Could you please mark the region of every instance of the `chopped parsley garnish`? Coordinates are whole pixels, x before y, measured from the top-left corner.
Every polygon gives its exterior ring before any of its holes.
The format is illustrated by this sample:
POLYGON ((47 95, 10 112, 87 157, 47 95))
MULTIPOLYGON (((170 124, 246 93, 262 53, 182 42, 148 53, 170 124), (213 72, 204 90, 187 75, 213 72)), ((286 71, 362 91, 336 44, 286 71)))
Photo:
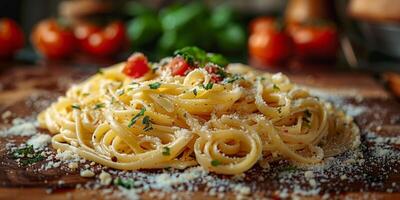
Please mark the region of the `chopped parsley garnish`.
POLYGON ((273 84, 273 90, 276 91, 280 91, 280 88, 275 84, 273 84))
POLYGON ((134 184, 134 180, 130 178, 121 178, 117 177, 119 178, 114 179, 114 185, 123 187, 129 189, 133 188, 134 184))
POLYGON ((149 116, 145 116, 142 121, 142 124, 146 126, 142 129, 145 131, 149 131, 153 129, 151 125, 151 121, 149 116))
POLYGON ((281 107, 278 107, 277 109, 279 113, 283 112, 281 111, 281 107))
POLYGON ((163 147, 162 155, 163 154, 165 156, 169 156, 170 154, 170 148, 168 147, 163 147))
POLYGON ((287 166, 283 168, 282 167, 282 171, 291 172, 292 171, 296 171, 297 169, 297 167, 292 165, 289 165, 287 166))
POLYGON ((216 74, 222 79, 226 78, 228 75, 227 71, 226 73, 225 70, 223 68, 219 67, 218 66, 216 74))
POLYGON ((90 93, 84 93, 81 95, 85 97, 90 95, 90 93))
POLYGON ((71 105, 72 108, 75 109, 81 110, 80 106, 78 105, 71 105))
POLYGON ((212 166, 217 166, 221 164, 222 163, 218 160, 212 160, 211 163, 212 166))
POLYGON ((158 89, 161 85, 161 83, 160 82, 157 82, 149 84, 150 89, 158 89))
POLYGON ((103 75, 104 73, 104 71, 103 70, 99 68, 97 72, 98 74, 103 75))
POLYGON ((208 83, 204 86, 203 84, 203 88, 207 90, 212 89, 213 85, 213 83, 211 82, 208 83))
POLYGON ((184 59, 191 65, 193 65, 197 64, 201 67, 203 67, 208 63, 213 63, 221 67, 225 67, 229 62, 226 58, 219 54, 208 53, 205 51, 197 47, 193 46, 191 47, 185 47, 181 49, 175 51, 174 54, 176 56, 180 56, 184 59))
POLYGON ((237 74, 234 74, 234 75, 224 79, 224 82, 227 83, 232 83, 238 80, 244 79, 243 77, 237 74))
POLYGON ((129 85, 140 85, 140 83, 136 82, 132 81, 134 82, 129 83, 129 85))
POLYGON ((45 157, 41 155, 41 151, 35 152, 35 151, 32 145, 27 145, 29 146, 19 148, 11 152, 11 157, 14 159, 19 159, 19 162, 23 165, 27 165, 35 163, 45 159, 45 157))
POLYGON ((95 105, 94 110, 100 109, 105 107, 105 104, 103 103, 99 103, 95 105))
POLYGON ((197 89, 194 89, 193 92, 194 95, 197 96, 197 89))
POLYGON ((129 124, 128 125, 129 128, 133 126, 135 124, 139 117, 143 116, 146 110, 144 107, 143 107, 139 113, 132 117, 129 124))

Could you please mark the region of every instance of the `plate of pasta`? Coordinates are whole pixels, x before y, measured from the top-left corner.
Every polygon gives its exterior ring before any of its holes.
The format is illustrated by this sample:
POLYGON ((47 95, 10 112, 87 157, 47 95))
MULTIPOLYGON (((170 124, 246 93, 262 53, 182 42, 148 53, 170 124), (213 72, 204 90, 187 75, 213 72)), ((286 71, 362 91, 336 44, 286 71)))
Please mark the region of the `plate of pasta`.
POLYGON ((209 53, 195 47, 187 47, 175 52, 173 57, 165 58, 156 63, 150 62, 142 53, 135 53, 125 62, 101 70, 81 83, 74 85, 61 97, 38 115, 39 126, 53 133, 51 141, 52 147, 64 151, 72 151, 87 159, 111 168, 123 170, 155 169, 169 167, 179 169, 183 169, 193 166, 200 166, 205 170, 219 174, 236 175, 247 171, 257 164, 265 168, 270 168, 269 163, 276 160, 286 160, 299 165, 312 165, 322 162, 325 158, 334 156, 357 147, 360 142, 359 129, 351 117, 335 106, 311 95, 306 89, 293 83, 282 73, 273 74, 258 71, 241 64, 229 64, 221 55, 209 53))

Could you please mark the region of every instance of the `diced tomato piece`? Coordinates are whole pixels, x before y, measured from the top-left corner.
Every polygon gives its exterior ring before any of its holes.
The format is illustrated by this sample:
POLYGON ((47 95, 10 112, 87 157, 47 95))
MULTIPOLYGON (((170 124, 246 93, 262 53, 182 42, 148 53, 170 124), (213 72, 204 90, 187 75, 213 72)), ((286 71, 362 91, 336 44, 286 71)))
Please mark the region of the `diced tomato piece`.
POLYGON ((174 75, 184 76, 185 74, 191 67, 183 58, 178 56, 178 57, 173 58, 173 59, 168 65, 168 67, 171 69, 172 75, 176 76, 174 75))
POLYGON ((128 76, 132 77, 133 78, 139 78, 145 75, 150 69, 147 58, 144 54, 140 53, 134 53, 129 57, 123 70, 123 74, 124 73, 128 76))
POLYGON ((218 69, 218 67, 210 65, 205 66, 204 68, 211 76, 211 80, 214 84, 215 83, 219 82, 223 80, 223 77, 220 76, 220 74, 218 74, 218 71, 221 69, 218 69))

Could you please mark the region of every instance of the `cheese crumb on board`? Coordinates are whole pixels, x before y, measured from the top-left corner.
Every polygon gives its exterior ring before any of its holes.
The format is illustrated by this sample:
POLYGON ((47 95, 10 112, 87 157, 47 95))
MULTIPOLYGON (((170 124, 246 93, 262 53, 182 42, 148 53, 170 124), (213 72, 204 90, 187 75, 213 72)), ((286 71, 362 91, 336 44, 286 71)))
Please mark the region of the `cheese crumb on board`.
POLYGON ((80 173, 80 176, 87 178, 89 178, 95 176, 95 173, 93 171, 86 169, 84 171, 83 169, 80 173))
POLYGON ((111 175, 108 173, 104 171, 103 170, 99 176, 101 185, 109 185, 111 183, 112 179, 111 175))
POLYGON ((16 118, 12 120, 12 125, 10 128, 6 128, 0 131, 0 135, 1 137, 16 136, 31 136, 37 134, 38 134, 37 128, 38 126, 38 122, 34 120, 30 119, 16 118))
POLYGON ((37 134, 30 138, 27 142, 27 144, 31 145, 36 149, 42 149, 47 146, 50 142, 51 140, 51 136, 46 134, 37 134))

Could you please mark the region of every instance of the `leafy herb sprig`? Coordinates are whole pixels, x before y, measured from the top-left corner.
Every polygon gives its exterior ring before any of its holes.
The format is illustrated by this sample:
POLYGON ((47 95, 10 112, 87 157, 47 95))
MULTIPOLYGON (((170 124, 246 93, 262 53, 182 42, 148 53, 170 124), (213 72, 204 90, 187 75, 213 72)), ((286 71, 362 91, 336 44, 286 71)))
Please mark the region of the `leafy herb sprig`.
POLYGON ((212 63, 217 65, 221 67, 224 67, 229 64, 229 62, 226 58, 219 54, 209 53, 197 47, 193 46, 191 47, 185 47, 181 49, 175 51, 174 54, 176 56, 180 56, 184 59, 191 65, 199 65, 199 67, 203 67, 208 63, 212 63))

